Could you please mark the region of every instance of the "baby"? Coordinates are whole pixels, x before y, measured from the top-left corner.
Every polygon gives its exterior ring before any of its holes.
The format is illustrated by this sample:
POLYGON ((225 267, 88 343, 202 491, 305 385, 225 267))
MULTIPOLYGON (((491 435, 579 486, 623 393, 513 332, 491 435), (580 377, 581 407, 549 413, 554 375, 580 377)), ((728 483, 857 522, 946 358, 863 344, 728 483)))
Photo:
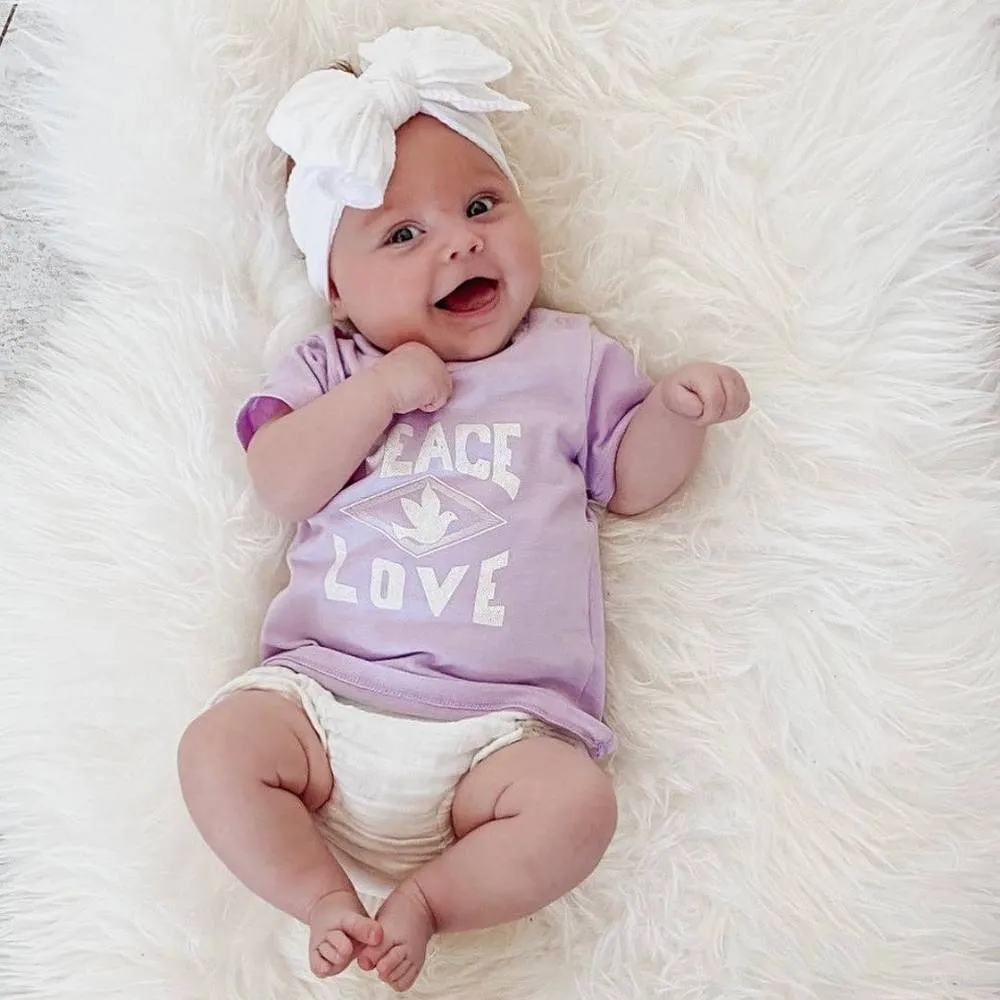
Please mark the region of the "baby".
POLYGON ((184 733, 178 754, 185 803, 206 842, 251 891, 310 926, 309 963, 316 976, 336 975, 354 960, 400 992, 415 983, 432 934, 485 928, 529 915, 577 886, 598 864, 616 830, 616 797, 600 762, 614 747, 604 722, 604 636, 594 503, 624 516, 648 511, 675 492, 696 465, 708 425, 740 417, 750 405, 746 385, 735 370, 710 363, 690 364, 651 385, 625 349, 599 333, 585 317, 534 307, 542 270, 537 236, 485 112, 525 108, 488 88, 510 65, 467 35, 428 28, 393 32, 362 48, 362 77, 336 69, 309 74, 292 89, 275 111, 268 132, 294 162, 286 193, 290 224, 316 291, 329 301, 334 326, 317 332, 285 356, 237 418, 252 480, 263 504, 298 527, 288 555, 290 582, 269 608, 262 634, 263 663, 225 687, 184 733), (381 873, 394 887, 370 918, 347 872, 381 873))

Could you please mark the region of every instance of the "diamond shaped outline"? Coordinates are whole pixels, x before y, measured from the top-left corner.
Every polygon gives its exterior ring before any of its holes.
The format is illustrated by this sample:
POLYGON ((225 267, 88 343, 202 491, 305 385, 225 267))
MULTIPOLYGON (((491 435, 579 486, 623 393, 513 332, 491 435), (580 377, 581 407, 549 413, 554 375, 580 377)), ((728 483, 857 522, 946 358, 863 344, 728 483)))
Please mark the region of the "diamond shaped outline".
POLYGON ((431 555, 479 537, 508 524, 507 520, 468 494, 444 482, 432 474, 425 474, 418 479, 356 501, 342 508, 342 512, 355 521, 379 532, 394 545, 413 559, 431 555), (357 515, 355 509, 372 506, 375 502, 384 500, 396 494, 400 497, 421 489, 428 484, 433 484, 444 496, 455 500, 456 495, 469 505, 479 509, 495 521, 470 534, 459 534, 421 552, 415 553, 400 540, 373 519, 357 515))

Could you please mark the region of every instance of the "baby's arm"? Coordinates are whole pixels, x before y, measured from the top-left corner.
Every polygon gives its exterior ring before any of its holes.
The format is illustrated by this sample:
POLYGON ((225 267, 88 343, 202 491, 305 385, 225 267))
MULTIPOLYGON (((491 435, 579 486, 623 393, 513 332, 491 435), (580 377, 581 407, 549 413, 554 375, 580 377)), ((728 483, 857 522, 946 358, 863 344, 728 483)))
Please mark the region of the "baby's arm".
POLYGON ((680 369, 661 380, 636 410, 619 446, 615 462, 616 489, 607 509, 622 515, 634 515, 650 510, 671 496, 686 480, 696 466, 702 452, 707 426, 740 417, 749 408, 749 394, 743 378, 735 370, 721 365, 698 363, 680 369))
POLYGON ((302 521, 323 508, 347 483, 396 414, 420 409, 430 412, 442 407, 451 394, 451 379, 446 367, 430 349, 414 342, 397 348, 370 368, 348 378, 299 409, 282 412, 258 430, 248 446, 248 467, 253 484, 264 506, 286 521, 302 521))

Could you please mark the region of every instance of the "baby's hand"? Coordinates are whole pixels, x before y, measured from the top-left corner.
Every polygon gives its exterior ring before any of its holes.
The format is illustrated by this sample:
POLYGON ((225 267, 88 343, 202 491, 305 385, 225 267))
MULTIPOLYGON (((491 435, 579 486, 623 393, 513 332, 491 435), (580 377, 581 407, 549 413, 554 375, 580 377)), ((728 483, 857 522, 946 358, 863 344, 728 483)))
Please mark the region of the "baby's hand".
POLYGON ((420 343, 412 342, 401 345, 393 350, 378 362, 375 369, 384 380, 391 399, 395 414, 402 414, 420 410, 427 412, 434 412, 442 407, 449 399, 452 391, 452 378, 443 361, 428 347, 420 343))
POLYGON ((663 401, 667 408, 674 413, 691 419, 701 426, 707 426, 732 420, 741 416, 748 410, 750 402, 749 391, 743 378, 735 369, 714 363, 700 362, 687 365, 664 377, 658 386, 663 401))

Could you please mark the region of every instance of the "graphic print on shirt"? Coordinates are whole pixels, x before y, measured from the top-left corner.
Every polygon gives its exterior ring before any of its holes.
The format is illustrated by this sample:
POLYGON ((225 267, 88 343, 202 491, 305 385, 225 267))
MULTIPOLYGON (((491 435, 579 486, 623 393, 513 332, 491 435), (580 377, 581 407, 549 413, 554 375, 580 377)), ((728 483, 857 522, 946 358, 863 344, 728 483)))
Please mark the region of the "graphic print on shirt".
MULTIPOLYGON (((413 560, 471 541, 507 524, 506 519, 473 497, 430 472, 434 464, 441 471, 492 484, 514 501, 522 483, 510 468, 513 457, 510 441, 521 437, 520 423, 457 424, 449 438, 440 422, 431 423, 415 451, 414 427, 402 422, 393 427, 381 448, 367 459, 370 474, 378 478, 418 477, 341 508, 348 517, 379 533, 413 560)), ((373 609, 400 611, 416 586, 429 611, 436 619, 448 607, 471 568, 471 564, 455 565, 440 580, 433 566, 412 567, 378 556, 371 561, 369 599, 373 609)), ((504 626, 505 606, 496 601, 496 574, 509 564, 509 549, 480 561, 470 616, 471 623, 497 628, 504 626)), ((328 600, 354 604, 362 603, 357 588, 342 583, 339 576, 350 558, 346 538, 333 534, 335 560, 326 576, 325 590, 328 600)))
POLYGON ((410 556, 418 557, 430 554, 479 536, 508 523, 504 519, 468 495, 431 475, 426 475, 412 482, 355 502, 343 508, 344 514, 378 531, 410 556))

